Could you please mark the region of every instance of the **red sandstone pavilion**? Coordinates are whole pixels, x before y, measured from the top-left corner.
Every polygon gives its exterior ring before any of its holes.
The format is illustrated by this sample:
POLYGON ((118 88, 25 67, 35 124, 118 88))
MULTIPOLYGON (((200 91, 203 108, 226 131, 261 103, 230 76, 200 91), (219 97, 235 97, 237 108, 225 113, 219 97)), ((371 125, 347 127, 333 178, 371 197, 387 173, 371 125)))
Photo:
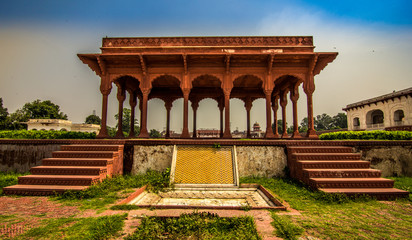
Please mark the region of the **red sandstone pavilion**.
MULTIPOLYGON (((135 108, 139 99, 141 129, 138 138, 148 138, 147 123, 147 103, 149 99, 158 98, 164 101, 167 114, 166 137, 170 137, 170 111, 174 100, 184 98, 182 138, 190 138, 188 126, 188 109, 190 100, 193 111, 193 138, 196 138, 196 112, 201 100, 207 98, 215 99, 220 112, 220 138, 231 138, 230 121, 230 98, 238 98, 244 102, 247 115, 247 137, 250 138, 250 110, 255 99, 262 98, 266 100, 266 126, 265 138, 287 138, 286 132, 280 137, 276 127, 272 131, 272 110, 275 126, 276 122, 279 103, 282 109, 283 129, 286 129, 286 107, 289 95, 293 108, 293 120, 294 132, 291 138, 299 138, 297 108, 299 93, 298 89, 302 84, 307 100, 308 131, 306 137, 317 138, 314 128, 312 95, 315 89, 314 77, 337 57, 338 52, 314 52, 313 38, 309 36, 255 36, 251 37, 149 37, 127 38, 103 38, 101 53, 91 54, 77 54, 81 61, 89 66, 101 79, 100 90, 103 96, 101 129, 98 138, 109 138, 106 127, 108 99, 113 83, 118 87, 117 97, 119 104, 119 120, 116 138, 123 138, 122 125, 122 111, 127 92, 130 96, 131 118, 135 119, 135 108)), ((132 123, 129 137, 134 138, 134 127, 132 123)))

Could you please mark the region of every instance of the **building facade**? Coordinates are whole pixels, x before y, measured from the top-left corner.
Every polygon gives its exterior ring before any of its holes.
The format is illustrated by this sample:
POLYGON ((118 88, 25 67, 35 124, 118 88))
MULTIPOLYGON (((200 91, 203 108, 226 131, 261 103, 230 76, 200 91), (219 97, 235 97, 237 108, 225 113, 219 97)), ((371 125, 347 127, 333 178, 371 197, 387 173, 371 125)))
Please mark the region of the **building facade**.
MULTIPOLYGON (((170 113, 174 100, 183 98, 183 117, 181 138, 197 137, 196 119, 200 101, 207 98, 214 99, 220 112, 220 138, 232 138, 230 127, 230 98, 238 98, 245 103, 247 126, 247 138, 251 137, 250 111, 254 100, 261 98, 266 100, 266 121, 265 138, 288 138, 287 134, 280 136, 277 131, 277 126, 272 130, 272 121, 277 124, 277 112, 280 104, 282 120, 286 126, 286 107, 289 97, 292 107, 294 132, 291 138, 301 138, 298 129, 297 102, 299 98, 299 87, 303 87, 307 103, 308 130, 306 137, 317 138, 313 123, 313 103, 312 98, 315 88, 314 77, 337 57, 337 52, 314 52, 313 38, 309 36, 259 36, 255 37, 148 37, 126 38, 103 38, 101 53, 87 54, 77 54, 81 61, 89 66, 101 78, 100 89, 102 96, 102 122, 98 138, 108 138, 107 127, 107 117, 108 97, 111 92, 113 83, 117 86, 117 95, 119 116, 118 130, 115 138, 123 138, 122 125, 123 104, 128 93, 130 97, 131 119, 135 119, 135 106, 140 108, 140 138, 148 138, 147 123, 147 104, 150 99, 158 98, 164 101, 166 112, 166 138, 170 137, 170 113), (188 128, 189 110, 189 101, 193 110, 193 128, 191 136, 188 128)), ((132 123, 129 138, 134 138, 134 127, 132 123)))
POLYGON ((71 121, 58 119, 31 119, 27 122, 26 122, 28 131, 29 130, 47 130, 68 131, 89 132, 93 132, 98 133, 100 130, 100 126, 95 124, 80 124, 72 123, 71 121))
POLYGON ((412 128, 412 88, 408 88, 400 91, 395 91, 392 93, 365 100, 347 105, 343 110, 347 112, 348 130, 409 130, 412 128))

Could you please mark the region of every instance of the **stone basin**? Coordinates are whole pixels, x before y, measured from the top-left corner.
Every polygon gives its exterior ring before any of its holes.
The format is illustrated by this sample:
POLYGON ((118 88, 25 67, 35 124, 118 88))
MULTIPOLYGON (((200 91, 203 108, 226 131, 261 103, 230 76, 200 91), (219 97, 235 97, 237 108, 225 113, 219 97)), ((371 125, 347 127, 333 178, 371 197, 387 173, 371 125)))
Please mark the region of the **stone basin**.
POLYGON ((185 209, 189 208, 198 209, 273 209, 286 210, 286 207, 269 192, 263 187, 257 184, 241 184, 240 187, 225 188, 213 187, 207 187, 181 188, 177 187, 172 189, 168 189, 164 192, 154 193, 148 192, 143 189, 139 189, 127 199, 121 203, 124 204, 130 204, 145 208, 174 209, 185 209))

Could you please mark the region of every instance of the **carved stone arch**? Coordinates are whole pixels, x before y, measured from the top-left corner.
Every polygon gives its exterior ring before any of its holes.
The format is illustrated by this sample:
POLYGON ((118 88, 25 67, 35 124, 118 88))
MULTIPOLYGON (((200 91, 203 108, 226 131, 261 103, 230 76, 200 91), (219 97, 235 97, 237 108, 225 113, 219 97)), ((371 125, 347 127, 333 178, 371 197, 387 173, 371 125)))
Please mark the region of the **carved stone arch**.
POLYGON ((139 82, 139 83, 143 82, 141 80, 141 78, 142 80, 141 75, 137 74, 110 74, 110 77, 109 78, 111 83, 112 83, 119 79, 123 77, 129 77, 133 78, 139 82))
POLYGON ((265 80, 265 74, 263 73, 232 73, 232 75, 233 83, 237 79, 243 76, 252 76, 262 81, 262 88, 263 88, 265 83, 264 78, 265 80))
POLYGON ((182 82, 182 76, 180 74, 168 73, 162 73, 158 74, 150 74, 150 75, 149 79, 151 87, 153 82, 153 81, 162 77, 173 77, 179 81, 179 84, 183 83, 182 82))
POLYGON ((298 79, 299 82, 304 82, 306 78, 306 74, 300 73, 278 73, 274 74, 272 79, 275 84, 276 87, 276 81, 281 78, 283 77, 290 76, 295 78, 298 79))
POLYGON ((204 100, 210 99, 216 101, 216 103, 219 103, 219 100, 215 98, 206 96, 200 96, 202 97, 198 97, 197 100, 199 104, 204 100))
POLYGON ((166 100, 161 97, 157 96, 153 96, 155 97, 149 97, 148 100, 157 99, 158 99, 164 102, 165 104, 166 100))
MULTIPOLYGON (((231 99, 237 99, 243 102, 244 103, 245 103, 245 99, 239 96, 234 96, 236 97, 231 97, 231 99)), ((253 101, 253 100, 252 99, 252 101, 253 101)))
POLYGON ((265 84, 264 78, 261 77, 263 76, 259 76, 256 74, 234 74, 232 79, 233 79, 233 87, 237 87, 235 86, 235 82, 239 80, 241 77, 245 77, 250 76, 254 78, 259 80, 261 82, 261 86, 260 86, 263 90, 264 86, 264 82, 265 84))
POLYGON ((401 103, 393 105, 390 109, 390 113, 392 117, 393 115, 393 113, 398 110, 401 110, 405 112, 406 106, 403 104, 399 104, 401 103))
POLYGON ((209 76, 216 79, 220 82, 220 87, 223 88, 223 75, 219 74, 209 73, 194 73, 196 74, 191 73, 190 76, 189 82, 190 84, 190 88, 193 88, 193 82, 201 77, 205 77, 209 76))

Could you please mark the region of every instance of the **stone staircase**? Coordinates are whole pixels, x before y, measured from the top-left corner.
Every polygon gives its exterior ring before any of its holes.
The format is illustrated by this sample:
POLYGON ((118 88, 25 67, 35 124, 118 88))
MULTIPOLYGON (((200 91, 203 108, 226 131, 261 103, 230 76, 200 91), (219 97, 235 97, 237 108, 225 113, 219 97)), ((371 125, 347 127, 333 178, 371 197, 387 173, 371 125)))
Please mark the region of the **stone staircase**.
POLYGON ((291 176, 292 177, 301 181, 313 188, 328 193, 343 193, 350 196, 364 194, 373 196, 380 200, 390 199, 400 197, 406 197, 410 194, 406 191, 393 188, 395 182, 389 179, 381 178, 381 170, 370 169, 370 162, 361 160, 360 154, 353 152, 351 147, 337 146, 291 146, 287 148, 288 156, 288 164, 291 176))
POLYGON ((109 176, 109 177, 123 173, 123 145, 90 145, 82 144, 80 145, 65 145, 61 146, 61 150, 52 153, 52 158, 46 158, 42 160, 42 165, 30 169, 31 175, 21 176, 18 180, 18 185, 11 186, 3 188, 4 194, 11 195, 52 195, 56 193, 61 193, 67 190, 81 190, 85 189, 89 186, 97 183, 109 176))

